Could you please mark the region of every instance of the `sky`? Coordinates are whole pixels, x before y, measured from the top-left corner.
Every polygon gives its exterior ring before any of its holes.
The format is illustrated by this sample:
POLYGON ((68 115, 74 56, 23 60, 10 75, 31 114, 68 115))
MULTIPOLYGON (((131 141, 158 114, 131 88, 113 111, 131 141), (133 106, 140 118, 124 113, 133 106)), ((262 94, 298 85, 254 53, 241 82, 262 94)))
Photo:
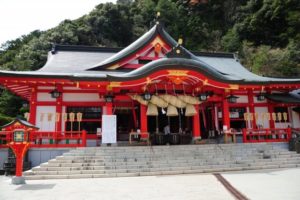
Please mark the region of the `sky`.
POLYGON ((60 22, 66 19, 76 19, 92 11, 95 6, 101 3, 110 2, 116 2, 116 0, 49 0, 0 0, 0 46, 8 40, 12 40, 29 33, 35 30, 46 30, 53 27, 57 26, 60 22))

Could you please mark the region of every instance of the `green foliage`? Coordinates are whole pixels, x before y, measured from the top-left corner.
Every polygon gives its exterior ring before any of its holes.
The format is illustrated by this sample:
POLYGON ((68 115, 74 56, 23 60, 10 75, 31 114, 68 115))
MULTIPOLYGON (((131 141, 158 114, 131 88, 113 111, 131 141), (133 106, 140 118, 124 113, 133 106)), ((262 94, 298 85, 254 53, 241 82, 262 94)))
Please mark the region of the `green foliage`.
MULTIPOLYGON (((144 33, 153 25, 157 11, 161 13, 160 20, 164 23, 167 30, 175 39, 183 37, 185 47, 192 50, 203 51, 221 51, 238 52, 245 66, 260 75, 280 77, 300 77, 300 71, 300 0, 200 0, 194 5, 188 0, 118 0, 116 4, 111 3, 99 4, 90 13, 75 20, 64 20, 58 26, 43 32, 37 30, 14 40, 5 42, 0 48, 0 69, 11 70, 36 70, 42 67, 45 63, 52 43, 75 45, 86 45, 116 47, 121 47, 130 44, 144 33)), ((15 117, 19 112, 19 99, 8 93, 4 92, 0 99, 0 113, 15 117)))
POLYGON ((12 122, 14 118, 10 117, 0 114, 0 126, 6 125, 7 124, 11 122, 11 120, 12 122))

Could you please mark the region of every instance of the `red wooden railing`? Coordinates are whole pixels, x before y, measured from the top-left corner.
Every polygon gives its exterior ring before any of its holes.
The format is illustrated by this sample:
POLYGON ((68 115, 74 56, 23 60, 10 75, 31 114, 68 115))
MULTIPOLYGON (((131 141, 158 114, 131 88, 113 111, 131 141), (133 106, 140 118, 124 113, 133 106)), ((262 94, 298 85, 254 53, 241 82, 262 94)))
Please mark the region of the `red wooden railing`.
POLYGON ((287 142, 290 140, 292 132, 291 130, 293 129, 289 128, 274 128, 272 129, 243 129, 243 142, 246 143, 268 142, 287 142))
MULTIPOLYGON (((86 147, 87 133, 84 129, 83 131, 65 131, 61 132, 41 131, 33 131, 29 132, 29 136, 28 141, 30 143, 30 147, 46 148, 57 147, 86 147)), ((0 148, 6 148, 8 143, 12 142, 13 136, 13 131, 0 131, 0 148)))

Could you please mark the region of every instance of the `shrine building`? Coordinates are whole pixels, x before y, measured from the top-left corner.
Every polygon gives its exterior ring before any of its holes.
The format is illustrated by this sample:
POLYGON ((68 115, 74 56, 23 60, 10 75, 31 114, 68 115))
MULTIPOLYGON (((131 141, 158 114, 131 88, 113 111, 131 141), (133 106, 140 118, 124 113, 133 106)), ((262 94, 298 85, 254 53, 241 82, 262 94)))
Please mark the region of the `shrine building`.
MULTIPOLYGON (((173 144, 190 144, 197 140, 216 139, 224 134, 235 134, 239 143, 289 141, 291 130, 300 128, 300 79, 278 78, 259 76, 247 70, 239 61, 236 55, 232 53, 215 53, 190 51, 182 46, 182 39, 176 42, 158 21, 151 29, 126 48, 118 48, 62 45, 56 44, 49 52, 46 64, 40 69, 36 71, 0 71, 0 82, 1 86, 29 102, 29 112, 24 115, 30 125, 39 128, 31 131, 27 139, 31 148, 50 148, 94 146, 102 145, 101 140, 105 131, 115 133, 116 144, 130 144, 137 141, 145 141, 154 145, 166 144, 162 140, 162 135, 168 134, 172 136, 169 142, 173 144)), ((10 131, 4 127, 0 133, 1 147, 5 148, 12 138, 10 131)))

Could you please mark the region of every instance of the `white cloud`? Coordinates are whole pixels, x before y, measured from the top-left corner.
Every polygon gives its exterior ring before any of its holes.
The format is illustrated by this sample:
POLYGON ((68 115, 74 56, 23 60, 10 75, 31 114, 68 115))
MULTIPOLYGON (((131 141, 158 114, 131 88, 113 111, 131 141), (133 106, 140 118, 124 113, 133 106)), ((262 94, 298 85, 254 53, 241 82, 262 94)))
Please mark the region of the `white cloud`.
POLYGON ((85 14, 87 14, 97 5, 101 3, 110 2, 116 2, 116 0, 53 0, 49 1, 39 0, 0 0, 0 44, 1 44, 8 40, 12 40, 17 38, 22 35, 27 34, 35 30, 46 30, 56 26, 65 19, 75 19, 80 17, 85 14))

